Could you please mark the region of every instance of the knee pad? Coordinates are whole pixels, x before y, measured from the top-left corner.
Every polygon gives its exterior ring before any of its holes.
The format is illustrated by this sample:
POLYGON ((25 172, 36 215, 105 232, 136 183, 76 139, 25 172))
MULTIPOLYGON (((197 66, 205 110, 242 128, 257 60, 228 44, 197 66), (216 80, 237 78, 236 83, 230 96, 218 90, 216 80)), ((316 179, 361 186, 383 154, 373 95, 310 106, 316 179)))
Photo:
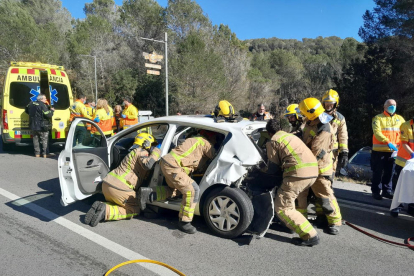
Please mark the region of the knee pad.
POLYGON ((321 206, 324 213, 328 215, 334 212, 334 210, 331 205, 330 202, 329 198, 317 198, 317 204, 318 202, 321 206))
POLYGON ((196 203, 198 202, 199 198, 199 194, 200 190, 198 184, 195 182, 193 182, 192 185, 194 189, 195 193, 194 191, 194 198, 193 202, 196 203))

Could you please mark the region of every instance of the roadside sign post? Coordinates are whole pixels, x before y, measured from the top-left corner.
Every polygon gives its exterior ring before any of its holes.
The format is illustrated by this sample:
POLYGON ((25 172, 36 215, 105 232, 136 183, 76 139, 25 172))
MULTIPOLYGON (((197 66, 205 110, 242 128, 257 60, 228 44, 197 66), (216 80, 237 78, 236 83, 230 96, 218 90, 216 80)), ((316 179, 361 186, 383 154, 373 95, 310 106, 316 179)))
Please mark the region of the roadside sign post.
MULTIPOLYGON (((170 115, 169 114, 168 104, 168 36, 166 31, 165 33, 165 39, 163 40, 157 40, 148 38, 140 37, 138 38, 145 40, 151 41, 153 42, 164 43, 165 47, 165 90, 166 96, 165 100, 166 106, 166 116, 170 115)), ((163 59, 163 56, 159 55, 158 55, 154 52, 150 54, 148 53, 143 53, 144 57, 150 61, 150 63, 145 63, 145 67, 153 69, 161 69, 161 65, 153 64, 163 59)), ((160 72, 155 70, 147 70, 147 74, 160 75, 160 72)))
POLYGON ((94 59, 95 77, 95 105, 97 102, 97 98, 98 100, 97 93, 98 93, 97 88, 97 77, 96 62, 96 56, 94 55, 81 55, 79 56, 93 57, 94 59))

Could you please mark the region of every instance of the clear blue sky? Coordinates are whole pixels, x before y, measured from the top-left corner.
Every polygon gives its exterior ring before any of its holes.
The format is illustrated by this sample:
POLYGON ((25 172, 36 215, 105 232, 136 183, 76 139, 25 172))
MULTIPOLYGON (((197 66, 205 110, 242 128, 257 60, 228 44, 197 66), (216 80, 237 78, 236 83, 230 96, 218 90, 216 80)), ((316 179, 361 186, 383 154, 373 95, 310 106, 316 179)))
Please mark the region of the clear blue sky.
MULTIPOLYGON (((362 16, 366 9, 371 10, 374 6, 374 0, 255 0, 198 0, 196 1, 214 24, 218 25, 222 23, 229 26, 233 32, 235 32, 239 39, 266 38, 275 37, 285 39, 290 39, 315 38, 318 36, 337 36, 341 38, 353 37, 359 41, 358 30, 363 23, 362 16)), ((61 0, 63 4, 71 13, 74 18, 81 18, 85 17, 83 11, 84 3, 93 1, 77 0, 61 0)), ((168 0, 156 0, 163 8, 167 5, 168 0)), ((116 4, 121 5, 123 0, 115 0, 116 4)))

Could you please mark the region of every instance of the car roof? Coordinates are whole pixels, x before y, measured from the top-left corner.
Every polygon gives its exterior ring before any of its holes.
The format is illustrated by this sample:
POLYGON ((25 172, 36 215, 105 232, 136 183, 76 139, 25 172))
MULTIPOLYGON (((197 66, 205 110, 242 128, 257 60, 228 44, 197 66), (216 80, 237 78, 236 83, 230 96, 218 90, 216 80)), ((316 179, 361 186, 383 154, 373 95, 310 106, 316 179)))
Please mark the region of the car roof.
POLYGON ((159 117, 148 121, 145 123, 176 123, 181 124, 179 123, 194 124, 201 125, 230 132, 234 130, 239 130, 253 124, 266 126, 266 121, 257 121, 243 120, 237 123, 229 122, 217 123, 211 115, 178 115, 174 116, 169 116, 159 117))

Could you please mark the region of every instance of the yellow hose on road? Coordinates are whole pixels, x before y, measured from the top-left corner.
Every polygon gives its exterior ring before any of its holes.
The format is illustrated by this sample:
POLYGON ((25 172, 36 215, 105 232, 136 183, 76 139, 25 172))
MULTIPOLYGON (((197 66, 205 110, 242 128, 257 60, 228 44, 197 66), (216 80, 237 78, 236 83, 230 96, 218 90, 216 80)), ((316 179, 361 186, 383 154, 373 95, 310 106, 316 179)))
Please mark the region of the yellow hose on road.
POLYGON ((133 260, 124 262, 117 265, 112 268, 105 273, 105 276, 109 275, 111 273, 118 268, 128 264, 135 263, 141 263, 139 262, 147 263, 151 263, 163 266, 167 268, 181 276, 186 276, 186 275, 173 267, 161 262, 152 260, 142 259, 136 259, 138 260, 133 260))

